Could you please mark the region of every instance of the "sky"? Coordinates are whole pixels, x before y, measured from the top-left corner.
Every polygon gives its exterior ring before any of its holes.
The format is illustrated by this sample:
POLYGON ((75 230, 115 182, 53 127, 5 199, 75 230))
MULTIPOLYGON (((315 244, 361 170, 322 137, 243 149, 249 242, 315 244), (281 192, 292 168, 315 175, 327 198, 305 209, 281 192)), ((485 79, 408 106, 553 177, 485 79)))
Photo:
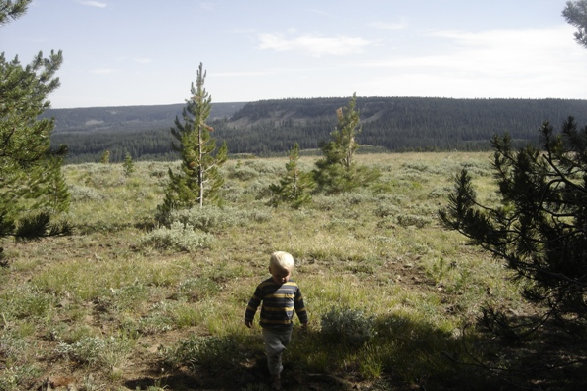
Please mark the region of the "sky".
POLYGON ((204 0, 34 0, 25 16, 0 27, 0 50, 10 59, 17 55, 22 63, 29 63, 39 51, 63 50, 64 61, 57 74, 62 85, 49 96, 52 108, 168 104, 186 102, 200 61, 206 71, 205 87, 214 102, 237 102, 289 98, 372 96, 410 96, 472 98, 568 98, 587 99, 587 49, 576 43, 573 36, 574 29, 560 16, 567 0, 204 0))

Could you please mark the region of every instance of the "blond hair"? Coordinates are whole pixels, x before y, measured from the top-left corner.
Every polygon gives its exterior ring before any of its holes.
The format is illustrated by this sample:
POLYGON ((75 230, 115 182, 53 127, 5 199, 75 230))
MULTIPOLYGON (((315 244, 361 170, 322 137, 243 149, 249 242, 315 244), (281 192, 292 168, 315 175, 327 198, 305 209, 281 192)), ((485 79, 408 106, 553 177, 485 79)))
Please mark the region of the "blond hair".
POLYGON ((270 266, 276 267, 281 270, 293 271, 294 265, 294 260, 293 256, 289 253, 284 251, 276 251, 271 254, 270 262, 270 266))

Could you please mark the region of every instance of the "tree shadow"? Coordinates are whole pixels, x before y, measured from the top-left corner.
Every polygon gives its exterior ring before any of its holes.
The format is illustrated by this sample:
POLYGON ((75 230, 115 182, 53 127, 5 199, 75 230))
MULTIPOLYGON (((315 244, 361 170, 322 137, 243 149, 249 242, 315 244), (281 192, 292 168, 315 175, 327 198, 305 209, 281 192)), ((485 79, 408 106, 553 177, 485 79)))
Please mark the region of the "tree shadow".
POLYGON ((484 310, 484 315, 480 322, 480 329, 484 331, 483 338, 479 339, 480 349, 485 352, 486 363, 482 363, 486 370, 519 388, 541 390, 587 390, 587 329, 582 321, 575 319, 571 320, 537 315, 507 315, 484 310))
POLYGON ((260 336, 248 336, 237 335, 222 337, 203 337, 195 336, 185 340, 178 341, 176 345, 162 350, 162 360, 153 364, 148 376, 127 381, 123 384, 130 389, 148 389, 148 387, 159 387, 163 389, 172 391, 213 390, 236 390, 247 389, 258 390, 269 389, 269 377, 260 336), (166 370, 161 372, 162 366, 166 370))
MULTIPOLYGON (((577 338, 577 333, 563 332, 553 324, 546 324, 541 332, 515 341, 483 327, 448 332, 424 321, 417 321, 405 315, 391 314, 374 320, 377 333, 371 340, 360 343, 350 343, 342 336, 333 339, 332 335, 313 329, 303 332, 296 328, 292 341, 284 355, 283 390, 339 390, 363 388, 374 390, 507 390, 587 390, 587 367, 585 338, 577 338)), ((152 386, 160 387, 170 391, 211 390, 269 390, 269 376, 260 335, 256 336, 233 335, 224 337, 191 337, 162 352, 163 361, 153 366, 153 376, 127 381, 124 386, 133 389, 146 389, 152 386), (165 375, 160 372, 161 364, 166 367, 165 375)), ((519 321, 532 321, 536 319, 515 319, 519 321)))

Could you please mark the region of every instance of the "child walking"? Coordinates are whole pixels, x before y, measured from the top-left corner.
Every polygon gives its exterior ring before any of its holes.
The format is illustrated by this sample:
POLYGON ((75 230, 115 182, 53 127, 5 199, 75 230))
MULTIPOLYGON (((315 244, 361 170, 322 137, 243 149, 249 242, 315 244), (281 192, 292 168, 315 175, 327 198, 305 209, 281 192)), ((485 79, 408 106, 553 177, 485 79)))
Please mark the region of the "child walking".
POLYGON ((272 388, 281 390, 282 352, 291 340, 293 328, 294 311, 297 315, 302 327, 306 327, 308 320, 300 290, 291 277, 294 267, 294 259, 291 254, 283 251, 277 251, 271 254, 269 269, 271 277, 259 284, 248 303, 245 313, 245 325, 250 328, 257 308, 261 303, 260 323, 262 330, 269 371, 272 377, 272 388))

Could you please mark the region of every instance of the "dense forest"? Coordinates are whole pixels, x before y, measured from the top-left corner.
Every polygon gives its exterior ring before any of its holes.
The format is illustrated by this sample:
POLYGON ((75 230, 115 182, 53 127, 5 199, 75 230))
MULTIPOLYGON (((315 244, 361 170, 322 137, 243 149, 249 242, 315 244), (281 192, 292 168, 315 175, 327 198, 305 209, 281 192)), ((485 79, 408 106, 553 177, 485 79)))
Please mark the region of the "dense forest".
MULTIPOLYGON (((466 99, 411 97, 358 97, 357 102, 363 129, 358 142, 363 145, 391 151, 460 149, 465 150, 489 149, 489 140, 494 135, 507 133, 518 143, 536 142, 540 125, 547 119, 557 128, 567 116, 574 116, 581 127, 587 124, 587 100, 549 99, 466 99)), ((121 161, 127 151, 137 160, 150 160, 173 159, 178 156, 172 151, 170 129, 176 116, 181 116, 183 104, 170 105, 59 109, 48 110, 47 115, 55 118, 55 129, 51 138, 52 146, 67 145, 69 149, 68 162, 96 161, 103 150, 109 150, 111 161, 121 161)), ((213 103, 210 124, 215 130, 213 136, 219 142, 226 141, 231 154, 253 154, 262 156, 286 153, 296 141, 302 149, 316 148, 329 137, 336 124, 336 109, 347 104, 349 97, 265 100, 246 103, 213 103)))

